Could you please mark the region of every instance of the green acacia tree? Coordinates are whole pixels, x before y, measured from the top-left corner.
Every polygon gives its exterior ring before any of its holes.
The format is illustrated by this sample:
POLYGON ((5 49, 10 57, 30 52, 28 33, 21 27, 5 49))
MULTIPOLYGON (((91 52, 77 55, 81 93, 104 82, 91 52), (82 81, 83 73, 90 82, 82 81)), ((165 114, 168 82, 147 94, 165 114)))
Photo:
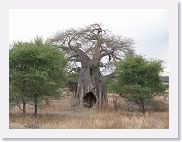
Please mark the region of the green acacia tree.
MULTIPOLYGON (((53 97, 57 94, 57 90, 63 86, 65 82, 65 72, 64 70, 67 63, 67 60, 62 52, 56 48, 47 43, 44 43, 40 38, 36 38, 33 42, 25 43, 19 42, 14 44, 12 49, 10 50, 9 55, 10 81, 10 85, 12 90, 16 90, 16 94, 17 96, 15 100, 17 100, 17 98, 23 98, 18 101, 22 101, 23 107, 25 109, 26 102, 29 101, 33 102, 35 110, 35 115, 37 115, 38 104, 45 100, 46 100, 53 97)), ((13 94, 12 94, 10 98, 12 98, 13 94)))
POLYGON ((164 92, 165 88, 160 79, 159 73, 162 71, 162 62, 158 60, 147 60, 141 56, 130 56, 123 59, 125 60, 120 61, 117 67, 117 80, 113 83, 112 88, 115 92, 119 93, 121 96, 129 101, 135 102, 139 107, 143 114, 145 114, 147 107, 151 100, 154 96, 159 94, 159 92, 164 92))

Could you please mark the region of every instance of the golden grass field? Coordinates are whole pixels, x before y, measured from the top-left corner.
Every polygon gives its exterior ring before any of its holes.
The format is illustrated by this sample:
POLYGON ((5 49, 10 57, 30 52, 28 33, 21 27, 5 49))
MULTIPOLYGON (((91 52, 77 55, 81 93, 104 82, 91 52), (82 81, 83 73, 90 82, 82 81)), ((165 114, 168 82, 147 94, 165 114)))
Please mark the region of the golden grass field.
POLYGON ((147 111, 145 115, 144 115, 138 110, 138 106, 132 103, 124 101, 123 99, 116 99, 118 98, 117 94, 108 94, 108 106, 106 109, 102 109, 98 110, 94 108, 73 108, 71 107, 73 96, 67 96, 60 100, 55 100, 51 102, 49 106, 46 105, 41 107, 38 111, 38 115, 36 119, 33 114, 33 108, 27 109, 27 114, 24 116, 21 111, 16 108, 10 109, 10 115, 9 122, 10 128, 20 128, 28 129, 26 128, 43 129, 69 129, 73 128, 77 129, 81 128, 90 129, 145 129, 166 129, 169 127, 168 100, 168 95, 155 97, 149 106, 147 111))

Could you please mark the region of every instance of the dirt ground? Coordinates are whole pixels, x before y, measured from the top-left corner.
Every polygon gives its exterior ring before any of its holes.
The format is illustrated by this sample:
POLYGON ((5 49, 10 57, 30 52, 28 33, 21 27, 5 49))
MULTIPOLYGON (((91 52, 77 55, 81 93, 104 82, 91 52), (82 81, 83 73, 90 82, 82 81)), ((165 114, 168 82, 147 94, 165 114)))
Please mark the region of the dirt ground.
POLYGON ((138 106, 131 102, 127 102, 116 94, 108 94, 108 107, 104 109, 99 110, 94 108, 78 108, 80 107, 74 108, 72 107, 73 95, 66 96, 61 100, 57 100, 51 101, 50 105, 44 105, 39 108, 37 118, 34 117, 33 112, 33 108, 29 107, 27 110, 27 114, 23 115, 21 111, 17 108, 10 109, 9 127, 13 129, 15 128, 20 129, 24 128, 25 129, 29 128, 38 129, 59 129, 57 128, 64 129, 78 128, 91 129, 128 129, 132 128, 137 129, 167 129, 169 126, 168 101, 168 95, 155 97, 155 99, 151 102, 145 115, 144 115, 139 111, 138 106))

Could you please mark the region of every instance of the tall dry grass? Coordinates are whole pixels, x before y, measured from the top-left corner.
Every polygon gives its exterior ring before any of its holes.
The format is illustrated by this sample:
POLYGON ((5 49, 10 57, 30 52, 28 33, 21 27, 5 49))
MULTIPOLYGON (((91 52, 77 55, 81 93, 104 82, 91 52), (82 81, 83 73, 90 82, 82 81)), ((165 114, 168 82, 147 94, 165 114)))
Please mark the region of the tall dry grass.
POLYGON ((156 97, 149 107, 148 112, 144 115, 139 111, 137 106, 124 100, 120 100, 119 104, 117 104, 118 109, 115 110, 113 95, 109 94, 109 108, 100 110, 84 108, 82 109, 72 109, 69 103, 71 103, 71 97, 68 97, 63 100, 57 101, 53 101, 51 105, 42 107, 36 119, 32 113, 32 108, 28 109, 28 114, 25 116, 15 109, 10 112, 10 128, 28 128, 55 129, 59 128, 64 129, 78 128, 95 129, 95 128, 100 129, 154 129, 152 128, 159 129, 167 129, 169 125, 168 106, 168 99, 161 97, 156 97))

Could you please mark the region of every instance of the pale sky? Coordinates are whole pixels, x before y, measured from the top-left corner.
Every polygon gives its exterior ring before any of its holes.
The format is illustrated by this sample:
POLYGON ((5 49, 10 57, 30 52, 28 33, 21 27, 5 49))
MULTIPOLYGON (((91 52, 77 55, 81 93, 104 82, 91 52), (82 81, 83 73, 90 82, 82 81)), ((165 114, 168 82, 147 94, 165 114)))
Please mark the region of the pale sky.
POLYGON ((146 9, 141 10, 137 9, 127 10, 93 10, 53 10, 26 10, 9 10, 9 40, 10 44, 14 41, 28 41, 32 40, 37 36, 41 36, 45 40, 49 37, 54 35, 56 32, 61 31, 72 28, 77 28, 85 26, 91 24, 95 23, 99 23, 105 28, 109 30, 114 34, 118 35, 122 35, 124 37, 129 37, 134 39, 135 43, 135 49, 137 54, 140 54, 147 58, 161 59, 165 62, 164 65, 167 70, 169 62, 168 60, 169 38, 169 31, 168 27, 169 23, 168 18, 168 14, 167 10, 153 9, 150 10, 146 9))

